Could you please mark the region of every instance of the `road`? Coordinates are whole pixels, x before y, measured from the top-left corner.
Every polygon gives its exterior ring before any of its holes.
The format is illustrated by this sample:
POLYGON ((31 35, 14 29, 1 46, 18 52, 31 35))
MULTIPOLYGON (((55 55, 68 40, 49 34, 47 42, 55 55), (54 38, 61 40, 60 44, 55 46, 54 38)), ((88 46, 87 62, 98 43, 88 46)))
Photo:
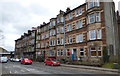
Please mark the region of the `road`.
MULTIPOLYGON (((2 65, 2 70, 1 71, 2 71, 2 75, 4 75, 4 74, 21 74, 23 76, 23 75, 26 75, 29 74, 30 75, 30 74, 33 74, 33 75, 41 75, 42 74, 46 75, 47 74, 47 76, 50 75, 52 76, 57 74, 58 75, 58 74, 61 75, 62 74, 62 75, 66 75, 69 74, 69 76, 71 75, 79 75, 79 76, 110 76, 111 75, 111 76, 115 76, 115 75, 112 75, 112 74, 115 74, 110 72, 100 72, 100 71, 94 71, 94 70, 86 70, 86 69, 70 68, 70 67, 63 67, 63 66, 48 66, 48 65, 45 65, 43 63, 39 63, 39 62, 33 62, 33 64, 32 65, 23 65, 23 64, 20 64, 20 62, 8 62, 8 63, 0 63, 0 65, 2 65), (99 74, 102 74, 102 75, 99 75, 99 74), (110 75, 107 75, 107 74, 110 74, 110 75)), ((118 76, 117 74, 116 76, 118 76)))

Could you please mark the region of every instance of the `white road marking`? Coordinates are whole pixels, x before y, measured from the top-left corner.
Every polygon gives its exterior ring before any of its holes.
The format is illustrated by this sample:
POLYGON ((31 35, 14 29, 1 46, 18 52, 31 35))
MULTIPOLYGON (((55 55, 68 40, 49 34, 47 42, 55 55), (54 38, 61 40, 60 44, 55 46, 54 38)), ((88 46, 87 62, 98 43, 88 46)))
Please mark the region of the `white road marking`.
POLYGON ((25 69, 28 71, 30 71, 30 69, 25 69))
POLYGON ((13 73, 18 73, 15 69, 15 72, 13 73))
POLYGON ((10 70, 10 75, 12 73, 10 70))
POLYGON ((20 71, 24 72, 26 71, 22 70, 20 71))

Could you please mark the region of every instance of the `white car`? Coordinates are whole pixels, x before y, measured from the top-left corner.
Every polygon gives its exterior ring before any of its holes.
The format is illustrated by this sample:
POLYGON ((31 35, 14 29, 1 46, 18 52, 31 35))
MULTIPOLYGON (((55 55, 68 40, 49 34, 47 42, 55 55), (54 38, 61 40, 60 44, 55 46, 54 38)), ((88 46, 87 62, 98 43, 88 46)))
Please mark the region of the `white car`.
POLYGON ((15 61, 18 62, 21 60, 17 58, 16 57, 15 61))
POLYGON ((0 57, 0 62, 3 63, 7 63, 8 62, 8 58, 6 57, 0 57))

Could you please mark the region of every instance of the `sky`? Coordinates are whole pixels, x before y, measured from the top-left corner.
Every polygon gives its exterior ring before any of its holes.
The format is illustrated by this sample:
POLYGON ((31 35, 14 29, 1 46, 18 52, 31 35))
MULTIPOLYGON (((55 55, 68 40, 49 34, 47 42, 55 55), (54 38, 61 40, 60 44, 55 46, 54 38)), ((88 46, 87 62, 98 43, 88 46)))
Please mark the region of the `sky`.
MULTIPOLYGON (((72 9, 73 9, 78 6, 83 4, 84 2, 85 4, 85 0, 0 0, 0 47, 2 47, 9 51, 14 51, 15 47, 15 40, 21 37, 22 34, 26 32, 26 34, 29 29, 30 31, 32 27, 36 27, 43 23, 44 22, 48 23, 50 19, 56 17, 56 16, 59 12, 59 10, 67 11, 66 10, 66 8, 69 7, 72 9)), ((118 3, 120 0, 114 0, 116 8, 117 11, 118 9, 118 3)))

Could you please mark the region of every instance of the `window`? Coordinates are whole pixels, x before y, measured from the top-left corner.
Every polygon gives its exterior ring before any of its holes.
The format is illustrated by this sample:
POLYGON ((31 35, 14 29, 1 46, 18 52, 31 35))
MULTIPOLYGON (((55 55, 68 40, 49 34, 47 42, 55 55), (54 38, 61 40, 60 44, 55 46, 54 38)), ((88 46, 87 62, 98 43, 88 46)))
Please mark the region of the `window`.
POLYGON ((99 0, 95 0, 95 6, 99 6, 99 0))
POLYGON ((42 39, 44 39, 44 34, 42 34, 42 39))
POLYGON ((37 40, 40 40, 40 35, 38 35, 37 38, 37 40))
POLYGON ((82 8, 80 8, 79 13, 81 16, 82 14, 82 8))
POLYGON ((49 33, 47 33, 46 36, 46 38, 49 38, 49 33))
POLYGON ((63 38, 61 38, 61 45, 63 45, 63 38))
POLYGON ((49 44, 50 42, 50 46, 52 46, 52 40, 50 40, 49 44))
POLYGON ((92 0, 88 2, 88 9, 89 9, 94 7, 94 1, 92 0))
POLYGON ((61 32, 60 31, 60 27, 57 28, 57 33, 61 32))
POLYGON ((90 36, 90 40, 95 40, 96 38, 95 30, 91 30, 90 32, 89 30, 90 36))
POLYGON ((79 15, 78 10, 76 10, 76 17, 79 15))
POLYGON ((58 16, 57 23, 59 23, 60 22, 60 18, 58 16))
POLYGON ((60 43, 60 39, 58 37, 57 39, 57 45, 61 44, 60 43))
POLYGON ((50 56, 52 56, 52 51, 50 49, 50 56))
POLYGON ((79 43, 79 35, 76 35, 76 43, 79 43))
POLYGON ((67 37, 67 42, 69 45, 69 37, 67 37))
POLYGON ((68 48, 66 52, 68 53, 66 53, 68 57, 69 55, 70 57, 70 50, 68 48))
POLYGON ((97 32, 97 39, 101 39, 101 29, 98 29, 97 32))
POLYGON ((55 44, 55 40, 53 40, 53 47, 55 44))
POLYGON ((48 56, 48 51, 46 51, 46 55, 48 56))
POLYGON ((44 43, 41 43, 41 47, 43 48, 44 47, 44 43))
POLYGON ((82 20, 80 20, 80 28, 82 28, 82 20))
POLYGON ((53 35, 55 35, 55 30, 53 30, 53 35))
POLYGON ((72 19, 72 13, 70 13, 70 19, 72 19))
POLYGON ((37 48, 40 48, 40 43, 38 43, 37 46, 37 48))
POLYGON ((53 24, 51 20, 50 25, 50 27, 52 27, 52 23, 53 24))
POLYGON ((88 16, 89 20, 89 23, 94 23, 95 22, 95 18, 94 14, 92 14, 88 16))
POLYGON ((77 20, 76 25, 76 29, 79 29, 79 22, 77 20))
POLYGON ((67 16, 67 20, 69 20, 69 13, 67 16))
POLYGON ((70 44, 72 44, 72 36, 70 36, 70 44))
POLYGON ((98 47, 98 57, 101 57, 102 55, 102 47, 98 47))
POLYGON ((69 32, 69 25, 67 25, 67 32, 69 32))
POLYGON ((55 26, 55 21, 53 21, 53 26, 55 26))
POLYGON ((55 56, 54 49, 52 52, 52 56, 55 56))
POLYGON ((70 25, 70 31, 72 31, 72 22, 70 25))
POLYGON ((80 57, 83 57, 84 55, 84 49, 82 48, 80 48, 80 57))
POLYGON ((59 50, 57 50, 57 56, 59 56, 59 50))
POLYGON ((61 22, 64 22, 63 17, 61 17, 61 22))
POLYGON ((96 22, 99 22, 100 20, 100 16, 98 12, 96 14, 96 22))
POLYGON ((61 56, 63 56, 63 50, 61 50, 61 56))
POLYGON ((61 29, 61 33, 63 33, 64 28, 62 26, 61 29))
POLYGON ((50 30, 50 36, 52 36, 52 30, 50 30))
POLYGON ((97 54, 96 49, 95 47, 91 47, 90 49, 91 53, 91 57, 96 57, 97 54))
POLYGON ((83 42, 83 34, 80 34, 80 42, 83 42))
POLYGON ((39 29, 36 31, 40 33, 40 29, 39 29))

